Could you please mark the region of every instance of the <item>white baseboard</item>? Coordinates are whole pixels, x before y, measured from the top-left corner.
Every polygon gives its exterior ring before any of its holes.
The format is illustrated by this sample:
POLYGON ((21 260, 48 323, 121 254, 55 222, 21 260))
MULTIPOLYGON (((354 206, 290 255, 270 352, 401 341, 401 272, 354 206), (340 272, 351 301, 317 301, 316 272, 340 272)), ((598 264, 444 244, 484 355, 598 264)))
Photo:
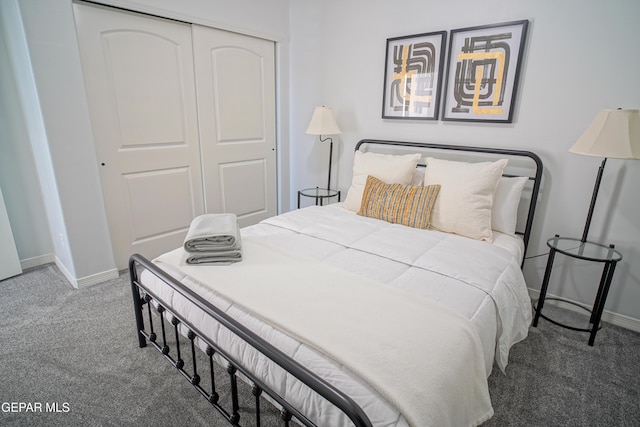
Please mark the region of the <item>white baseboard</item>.
POLYGON ((77 289, 78 288, 90 286, 101 282, 119 277, 119 272, 116 268, 81 278, 75 278, 53 253, 40 256, 21 260, 20 260, 22 271, 32 268, 48 264, 55 263, 58 268, 72 286, 77 289))
POLYGON ((77 289, 82 288, 108 280, 116 278, 119 276, 119 271, 115 268, 111 270, 105 271, 81 278, 75 278, 68 270, 59 260, 56 256, 55 261, 56 265, 67 280, 73 287, 77 289))
POLYGON ((55 263, 58 268, 67 280, 73 287, 77 289, 78 287, 77 279, 71 274, 63 263, 56 257, 55 258, 55 263))
MULTIPOLYGON (((602 316, 602 321, 610 323, 636 332, 640 332, 640 320, 605 310, 602 316)), ((563 301, 549 300, 549 304, 580 313, 585 313, 580 308, 574 305, 575 304, 582 304, 576 301, 572 301, 574 304, 569 303, 563 301)), ((539 290, 531 289, 529 287, 529 292, 530 296, 533 300, 537 300, 539 297, 539 290)), ((547 297, 552 298, 560 298, 556 295, 547 293, 547 297)))
POLYGON ((47 254, 35 257, 20 260, 21 266, 23 271, 32 268, 37 267, 55 262, 55 255, 52 253, 47 254))
POLYGON ((48 264, 55 263, 60 271, 71 285, 75 288, 81 288, 119 277, 119 272, 117 268, 81 278, 75 278, 53 253, 36 257, 20 260, 22 271, 32 268, 48 264))
POLYGON ((77 280, 77 287, 82 288, 86 287, 119 277, 119 272, 117 268, 81 278, 77 280))

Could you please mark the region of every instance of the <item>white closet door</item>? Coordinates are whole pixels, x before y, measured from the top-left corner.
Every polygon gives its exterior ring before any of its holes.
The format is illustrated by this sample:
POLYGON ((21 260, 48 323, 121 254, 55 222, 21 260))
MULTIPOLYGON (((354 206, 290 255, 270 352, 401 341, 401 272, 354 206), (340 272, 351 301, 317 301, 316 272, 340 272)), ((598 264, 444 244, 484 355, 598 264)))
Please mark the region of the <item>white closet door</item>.
POLYGON ((14 236, 13 236, 1 189, 0 192, 0 280, 17 275, 22 273, 21 265, 15 244, 14 236))
POLYGON ((276 214, 277 208, 276 179, 275 82, 275 47, 273 42, 239 34, 193 25, 194 60, 196 76, 198 111, 204 182, 206 211, 211 213, 220 212, 231 212, 238 215, 240 226, 249 225, 276 214))
POLYGON ((192 218, 204 212, 196 107, 191 27, 187 24, 99 6, 74 3, 77 28, 105 202, 114 252, 118 268, 126 267, 129 256, 137 252, 151 258, 182 245, 192 218))

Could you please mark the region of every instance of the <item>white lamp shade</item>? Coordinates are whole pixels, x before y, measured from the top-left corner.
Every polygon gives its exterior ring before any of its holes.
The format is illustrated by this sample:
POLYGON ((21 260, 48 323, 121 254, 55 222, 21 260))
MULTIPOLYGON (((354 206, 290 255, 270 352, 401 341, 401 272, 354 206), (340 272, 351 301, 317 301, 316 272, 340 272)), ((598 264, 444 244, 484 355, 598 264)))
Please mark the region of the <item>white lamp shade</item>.
POLYGON ((319 106, 315 108, 312 118, 306 131, 306 134, 315 135, 339 135, 341 132, 334 118, 331 108, 323 106, 319 106))
POLYGON ((602 110, 578 140, 569 150, 573 153, 608 158, 631 159, 640 159, 640 110, 602 110))

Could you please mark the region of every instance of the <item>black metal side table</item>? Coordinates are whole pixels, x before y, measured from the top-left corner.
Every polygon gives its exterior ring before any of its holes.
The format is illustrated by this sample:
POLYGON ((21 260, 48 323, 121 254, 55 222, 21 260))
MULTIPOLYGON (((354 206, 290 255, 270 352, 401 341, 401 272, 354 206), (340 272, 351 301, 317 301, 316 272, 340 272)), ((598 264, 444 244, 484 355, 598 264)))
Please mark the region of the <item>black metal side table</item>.
POLYGON ((537 327, 539 318, 541 317, 559 326, 578 331, 590 332, 588 345, 593 346, 596 335, 601 326, 601 319, 611 283, 617 262, 622 259, 622 255, 612 245, 608 246, 578 239, 561 237, 557 235, 546 242, 550 250, 539 298, 535 310, 535 315, 532 326, 537 327), (570 257, 604 264, 602 275, 594 303, 591 308, 560 298, 545 298, 556 252, 570 257), (563 301, 577 306, 591 313, 589 324, 590 328, 580 328, 560 323, 542 314, 542 310, 546 299, 563 301))
POLYGON ((340 202, 341 192, 337 190, 332 189, 315 187, 316 188, 308 188, 298 191, 297 202, 297 207, 300 208, 301 196, 315 198, 315 205, 323 206, 325 200, 333 197, 337 197, 338 202, 340 202))

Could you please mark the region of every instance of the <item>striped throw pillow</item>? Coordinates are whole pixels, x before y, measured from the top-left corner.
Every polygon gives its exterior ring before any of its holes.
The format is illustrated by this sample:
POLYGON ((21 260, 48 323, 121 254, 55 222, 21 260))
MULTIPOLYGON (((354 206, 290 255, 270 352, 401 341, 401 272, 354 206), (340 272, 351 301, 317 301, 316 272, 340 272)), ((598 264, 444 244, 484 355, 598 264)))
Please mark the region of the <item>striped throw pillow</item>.
POLYGON ((439 184, 426 186, 395 184, 388 184, 372 176, 368 176, 364 190, 359 215, 383 220, 416 228, 427 229, 429 225, 431 213, 440 189, 439 184))

